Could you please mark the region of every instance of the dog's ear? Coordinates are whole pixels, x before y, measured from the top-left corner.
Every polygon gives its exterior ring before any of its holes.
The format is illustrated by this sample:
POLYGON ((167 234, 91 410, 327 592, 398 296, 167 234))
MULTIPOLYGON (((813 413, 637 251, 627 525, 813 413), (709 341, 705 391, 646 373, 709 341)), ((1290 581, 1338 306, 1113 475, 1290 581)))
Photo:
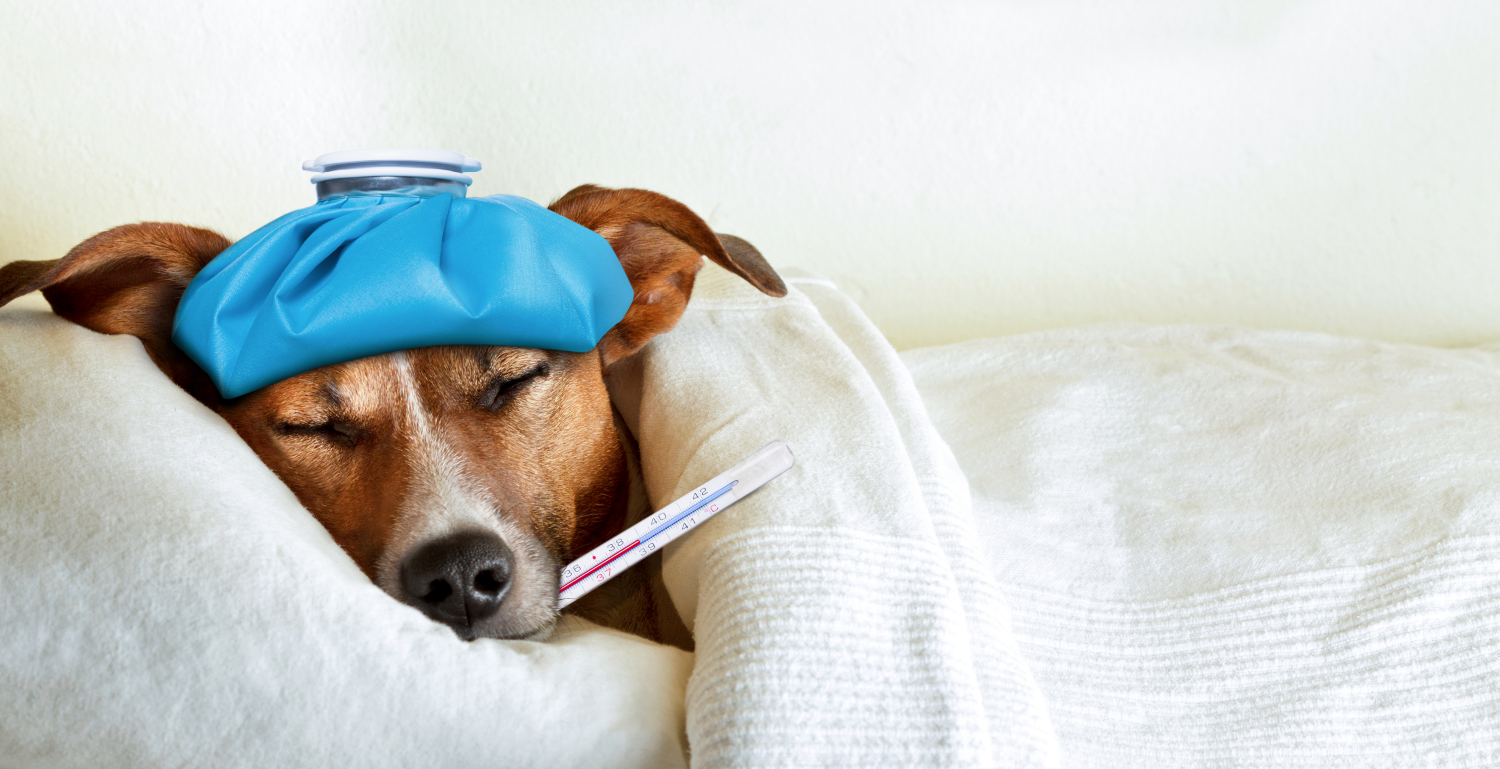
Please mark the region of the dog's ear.
POLYGON ((701 218, 677 201, 657 193, 636 189, 609 189, 586 184, 572 190, 550 205, 551 210, 601 234, 613 247, 633 287, 635 298, 625 317, 598 342, 605 368, 639 350, 649 339, 674 327, 685 309, 703 256, 736 274, 767 295, 785 297, 786 285, 754 247, 735 236, 717 236, 701 218))
POLYGON ((208 262, 231 243, 213 231, 166 223, 142 223, 114 228, 82 242, 61 259, 48 261, 15 261, 0 267, 0 307, 31 291, 40 290, 57 315, 104 334, 130 334, 140 339, 154 363, 172 380, 195 397, 214 408, 219 402, 219 395, 207 375, 170 341, 176 307, 187 285, 208 262))

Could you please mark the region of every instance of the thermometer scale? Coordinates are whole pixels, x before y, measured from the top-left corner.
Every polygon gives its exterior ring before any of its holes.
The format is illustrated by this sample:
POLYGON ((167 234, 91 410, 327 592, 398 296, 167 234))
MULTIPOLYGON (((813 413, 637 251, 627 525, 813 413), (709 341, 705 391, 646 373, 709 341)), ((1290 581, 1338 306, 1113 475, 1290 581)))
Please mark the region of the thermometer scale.
POLYGON ((576 560, 562 570, 558 607, 562 609, 619 573, 627 569, 792 467, 795 459, 788 445, 781 441, 773 441, 755 452, 751 456, 576 560))

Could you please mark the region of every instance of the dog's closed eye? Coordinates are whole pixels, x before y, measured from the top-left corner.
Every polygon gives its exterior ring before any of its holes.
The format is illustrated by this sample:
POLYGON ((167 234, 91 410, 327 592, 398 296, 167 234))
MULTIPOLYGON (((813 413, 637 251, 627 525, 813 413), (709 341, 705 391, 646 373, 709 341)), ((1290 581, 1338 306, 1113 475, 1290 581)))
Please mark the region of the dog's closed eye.
POLYGON ((541 363, 518 376, 501 376, 492 381, 480 394, 476 403, 479 408, 490 411, 497 411, 529 384, 540 378, 546 377, 550 372, 550 366, 546 363, 541 363))
POLYGON ((340 446, 353 447, 358 441, 361 431, 347 423, 334 420, 329 420, 321 423, 311 424, 284 422, 277 426, 278 432, 285 436, 299 436, 317 438, 340 446))

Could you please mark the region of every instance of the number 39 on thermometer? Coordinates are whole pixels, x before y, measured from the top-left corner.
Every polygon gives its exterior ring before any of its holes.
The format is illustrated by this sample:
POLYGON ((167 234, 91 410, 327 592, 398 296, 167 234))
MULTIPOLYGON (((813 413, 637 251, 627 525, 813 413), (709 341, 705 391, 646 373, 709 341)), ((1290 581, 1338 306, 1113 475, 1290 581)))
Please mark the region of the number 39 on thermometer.
POLYGON ((743 461, 586 554, 563 569, 558 605, 561 609, 641 560, 792 467, 795 459, 788 445, 781 441, 772 441, 743 461))

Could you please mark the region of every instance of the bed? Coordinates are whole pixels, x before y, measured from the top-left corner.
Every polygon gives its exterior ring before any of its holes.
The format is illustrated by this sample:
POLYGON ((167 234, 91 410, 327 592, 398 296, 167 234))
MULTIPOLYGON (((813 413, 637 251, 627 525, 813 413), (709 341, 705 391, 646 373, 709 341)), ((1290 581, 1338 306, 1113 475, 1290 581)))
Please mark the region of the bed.
POLYGON ((134 338, 98 336, 30 306, 0 309, 0 761, 7 766, 1069 766, 1494 766, 1500 754, 1500 348, 1443 349, 1223 326, 1101 325, 896 352, 835 283, 788 269, 789 297, 772 300, 708 264, 681 324, 649 345, 612 384, 612 396, 640 445, 644 482, 653 501, 668 501, 773 438, 789 441, 799 461, 792 471, 666 550, 663 581, 697 644, 693 654, 569 619, 550 642, 463 641, 377 590, 223 422, 161 377, 134 338))

